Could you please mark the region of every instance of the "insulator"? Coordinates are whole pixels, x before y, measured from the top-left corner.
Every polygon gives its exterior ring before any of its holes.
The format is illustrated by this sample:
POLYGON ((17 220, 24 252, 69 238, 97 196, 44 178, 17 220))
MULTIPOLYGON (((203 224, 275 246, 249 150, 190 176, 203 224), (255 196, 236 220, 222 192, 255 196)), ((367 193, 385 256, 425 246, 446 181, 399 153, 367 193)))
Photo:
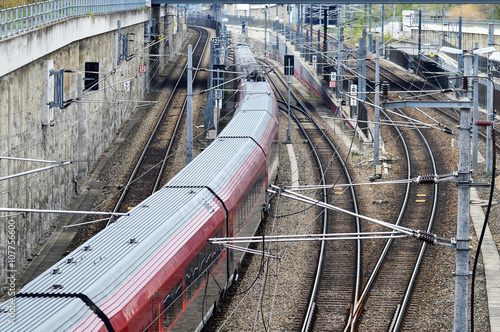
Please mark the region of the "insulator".
POLYGON ((263 204, 261 210, 261 218, 263 221, 267 221, 266 220, 269 214, 269 205, 267 204, 263 204))
POLYGON ((468 91, 469 87, 468 81, 468 77, 466 76, 465 75, 462 79, 462 88, 464 91, 468 91))
POLYGON ((493 122, 485 120, 478 120, 480 121, 476 121, 475 125, 480 126, 492 126, 493 124, 493 122))
POLYGON ((388 98, 389 84, 387 81, 384 81, 381 86, 382 88, 382 96, 385 100, 386 99, 388 98))
POLYGON ((420 230, 417 233, 417 238, 422 241, 431 244, 435 244, 437 243, 437 239, 435 234, 426 231, 420 230))
POLYGON ((450 128, 445 126, 443 129, 444 132, 448 134, 453 134, 453 132, 450 128))
POLYGON ((427 174, 425 175, 421 175, 417 177, 416 183, 425 185, 428 184, 434 184, 436 176, 432 174, 427 174))

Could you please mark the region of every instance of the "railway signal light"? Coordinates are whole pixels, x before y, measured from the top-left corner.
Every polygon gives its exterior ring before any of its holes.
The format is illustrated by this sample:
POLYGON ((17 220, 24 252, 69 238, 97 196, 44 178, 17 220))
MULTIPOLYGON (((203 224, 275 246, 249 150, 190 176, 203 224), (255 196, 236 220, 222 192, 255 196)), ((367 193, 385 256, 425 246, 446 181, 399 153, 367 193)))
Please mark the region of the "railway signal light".
POLYGON ((290 76, 294 75, 294 56, 292 55, 285 55, 284 58, 284 73, 286 76, 290 76))
POLYGON ((99 62, 85 62, 85 68, 84 89, 87 90, 99 90, 99 62))

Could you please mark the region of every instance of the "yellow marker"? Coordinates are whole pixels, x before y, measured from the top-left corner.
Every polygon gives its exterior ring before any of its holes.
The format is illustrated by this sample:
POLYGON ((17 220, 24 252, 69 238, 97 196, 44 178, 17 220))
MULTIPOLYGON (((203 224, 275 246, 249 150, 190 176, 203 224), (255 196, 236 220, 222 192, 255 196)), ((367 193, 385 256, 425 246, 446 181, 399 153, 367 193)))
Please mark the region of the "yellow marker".
POLYGON ((335 195, 341 195, 344 193, 342 192, 334 192, 335 195))
POLYGON ((434 57, 435 56, 432 52, 430 55, 430 57, 434 57))
POLYGON ((128 207, 127 210, 129 211, 133 209, 133 207, 128 207))
POLYGON ((417 194, 417 197, 426 197, 426 194, 417 194))
POLYGON ((417 203, 421 203, 425 202, 425 200, 416 200, 417 203))
POLYGON ((343 190, 343 188, 341 187, 334 187, 334 190, 343 190))

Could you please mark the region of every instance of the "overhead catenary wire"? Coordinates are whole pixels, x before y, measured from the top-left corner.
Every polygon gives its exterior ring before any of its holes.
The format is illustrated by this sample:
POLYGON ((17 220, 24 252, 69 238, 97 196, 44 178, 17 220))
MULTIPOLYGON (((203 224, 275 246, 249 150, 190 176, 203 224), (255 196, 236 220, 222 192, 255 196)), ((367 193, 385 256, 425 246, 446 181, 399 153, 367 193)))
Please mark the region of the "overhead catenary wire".
POLYGON ((99 219, 87 222, 80 223, 68 225, 67 226, 63 226, 63 230, 73 227, 78 227, 82 225, 92 224, 95 223, 103 221, 106 221, 110 219, 111 218, 101 218, 103 219, 99 219))
POLYGON ((57 164, 51 165, 44 167, 26 171, 1 177, 0 176, 0 181, 2 181, 30 174, 35 173, 41 172, 55 168, 60 167, 71 164, 73 162, 69 161, 65 161, 67 162, 61 162, 57 164))
POLYGON ((107 99, 105 100, 90 100, 86 101, 80 100, 75 101, 75 103, 122 103, 127 102, 139 104, 143 106, 158 104, 158 101, 154 101, 134 100, 123 100, 111 99, 107 99))
MULTIPOLYGON (((409 121, 394 121, 390 122, 386 120, 379 120, 380 125, 389 126, 407 127, 413 129, 437 129, 441 131, 445 130, 444 126, 440 123, 435 124, 431 124, 421 123, 417 125, 412 125, 407 122, 409 121)), ((353 123, 357 122, 370 124, 374 124, 376 122, 369 120, 365 120, 353 119, 348 121, 353 123)), ((329 119, 333 121, 339 121, 344 122, 346 119, 325 116, 323 118, 329 119)))
MULTIPOLYGON (((423 97, 421 96, 425 94, 426 93, 422 93, 420 97, 423 97)), ((399 114, 398 113, 398 115, 399 115, 399 114)))
MULTIPOLYGON (((103 111, 102 107, 90 112, 81 113, 72 113, 66 112, 68 115, 57 121, 60 129, 65 122, 71 125, 57 131, 45 131, 38 127, 34 130, 24 139, 21 137, 19 145, 9 145, 8 150, 5 154, 11 155, 3 159, 21 160, 23 158, 16 158, 11 156, 16 155, 21 155, 25 152, 35 151, 37 145, 43 145, 42 141, 38 139, 43 134, 50 133, 44 140, 49 141, 58 137, 78 126, 82 121, 86 121, 90 117, 103 111), (82 114, 86 115, 82 119, 82 114)), ((41 176, 42 173, 34 174, 27 174, 21 181, 10 182, 8 187, 0 184, 1 191, 0 195, 7 195, 13 206, 17 202, 18 207, 22 205, 18 198, 28 195, 31 192, 35 192, 40 188, 44 186, 44 179, 58 177, 53 168, 49 174, 41 176), (29 188, 20 192, 18 197, 12 197, 11 189, 18 187, 22 187, 25 183, 30 183, 29 188), (31 183, 33 179, 36 183, 31 183)), ((105 74, 107 75, 98 82, 105 82, 107 77, 110 77, 120 66, 105 74)), ((23 112, 30 114, 36 107, 18 111, 11 114, 17 114, 23 112)), ((17 213, 4 216, 0 216, 0 218, 14 217, 19 215, 26 216, 26 213, 17 213)), ((115 86, 131 79, 126 80, 112 85, 115 86)), ((81 160, 77 162, 84 162, 88 163, 90 160, 81 160)), ((64 173, 71 174, 62 168, 64 173)), ((18 252, 21 253, 26 252, 26 250, 18 252)), ((44 162, 42 159, 36 161, 44 162)), ((57 160, 53 163, 60 163, 57 160)), ((133 78, 138 78, 136 74, 133 78)), ((97 90, 97 92, 104 90, 97 90)), ((53 233, 49 238, 55 234, 53 233)))
POLYGON ((4 216, 0 216, 0 219, 5 218, 10 218, 20 216, 20 215, 22 216, 26 215, 23 213, 12 213, 14 214, 9 214, 4 216))
MULTIPOLYGON (((339 240, 375 239, 399 238, 404 237, 409 237, 412 235, 406 234, 396 233, 396 231, 389 231, 383 232, 378 232, 343 233, 317 234, 307 234, 266 236, 265 242, 277 243, 280 242, 293 242, 316 241, 339 240)), ((262 238, 258 236, 249 236, 245 237, 234 237, 210 238, 207 240, 214 244, 219 244, 224 246, 228 246, 237 243, 258 243, 262 242, 262 238)), ((274 254, 273 258, 278 258, 274 254)))
MULTIPOLYGON (((85 102, 78 99, 89 96, 100 91, 105 91, 105 89, 111 88, 116 85, 121 84, 127 81, 130 81, 139 77, 141 75, 134 75, 131 79, 127 79, 113 84, 103 89, 96 90, 91 92, 86 90, 80 95, 76 97, 71 99, 74 102, 85 102)), ((104 82, 111 76, 117 73, 117 70, 121 67, 119 66, 104 74, 106 75, 94 84, 98 84, 104 82)), ((44 132, 41 130, 29 140, 26 141, 30 143, 30 145, 24 149, 28 149, 35 146, 31 143, 35 141, 35 144, 42 144, 33 137, 38 134, 40 135, 44 132)), ((79 120, 80 115, 76 113, 74 119, 78 119, 78 123, 85 120, 89 117, 98 112, 102 110, 98 109, 93 112, 87 113, 85 119, 79 120)), ((55 137, 62 134, 79 124, 73 124, 73 125, 51 136, 55 137)), ((112 101, 116 103, 126 102, 130 102, 130 100, 121 100, 117 101, 112 101)), ((16 153, 19 153, 23 151, 23 149, 15 149, 16 153)), ((72 118, 65 117, 66 121, 71 122, 72 118)), ((150 103, 147 101, 137 101, 137 103, 150 103)), ((90 102, 108 102, 110 101, 89 101, 90 102)), ((13 152, 16 147, 11 147, 11 149, 13 152)), ((76 71, 75 72, 83 73, 85 72, 76 71)), ((58 123, 62 123, 60 120, 58 123)), ((8 154, 7 152, 3 154, 8 154)), ((20 145, 24 143, 20 143, 20 145)))
POLYGON ((1 156, 0 157, 0 161, 1 159, 8 160, 24 161, 33 162, 52 163, 56 164, 64 162, 64 161, 45 160, 41 159, 22 158, 13 157, 1 156))
POLYGON ((277 192, 279 191, 282 196, 316 205, 322 207, 347 214, 356 217, 366 220, 379 225, 410 236, 415 237, 428 243, 439 244, 450 247, 451 239, 449 239, 438 237, 425 231, 415 230, 397 225, 374 218, 358 214, 317 200, 291 191, 285 190, 276 186, 270 186, 274 189, 268 189, 269 192, 277 192), (429 236, 434 238, 434 240, 430 239, 429 236))
POLYGON ((340 184, 314 185, 290 186, 283 186, 282 188, 292 191, 298 191, 315 190, 327 188, 345 188, 353 186, 363 186, 382 185, 403 184, 412 183, 423 184, 436 183, 448 181, 455 181, 457 177, 458 173, 450 173, 445 175, 437 175, 431 174, 408 179, 393 180, 387 181, 382 181, 362 183, 340 184))

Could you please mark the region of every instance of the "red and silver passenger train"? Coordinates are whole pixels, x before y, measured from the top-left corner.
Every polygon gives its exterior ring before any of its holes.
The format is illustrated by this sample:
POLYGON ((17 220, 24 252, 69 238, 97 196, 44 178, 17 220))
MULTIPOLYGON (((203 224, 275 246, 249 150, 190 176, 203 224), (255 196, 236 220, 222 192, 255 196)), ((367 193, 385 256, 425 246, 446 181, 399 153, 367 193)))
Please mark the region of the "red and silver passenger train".
POLYGON ((265 200, 265 187, 275 178, 278 165, 278 107, 270 86, 264 80, 258 64, 247 46, 238 46, 235 51, 236 71, 247 73, 239 85, 238 107, 233 118, 210 146, 206 149, 160 190, 132 209, 129 216, 122 217, 85 243, 20 290, 13 299, 0 305, 0 331, 196 331, 201 329, 215 308, 224 289, 229 287, 242 260, 243 253, 211 244, 206 239, 212 237, 253 235, 260 221, 260 209, 265 200), (14 317, 9 312, 14 302, 14 317))

